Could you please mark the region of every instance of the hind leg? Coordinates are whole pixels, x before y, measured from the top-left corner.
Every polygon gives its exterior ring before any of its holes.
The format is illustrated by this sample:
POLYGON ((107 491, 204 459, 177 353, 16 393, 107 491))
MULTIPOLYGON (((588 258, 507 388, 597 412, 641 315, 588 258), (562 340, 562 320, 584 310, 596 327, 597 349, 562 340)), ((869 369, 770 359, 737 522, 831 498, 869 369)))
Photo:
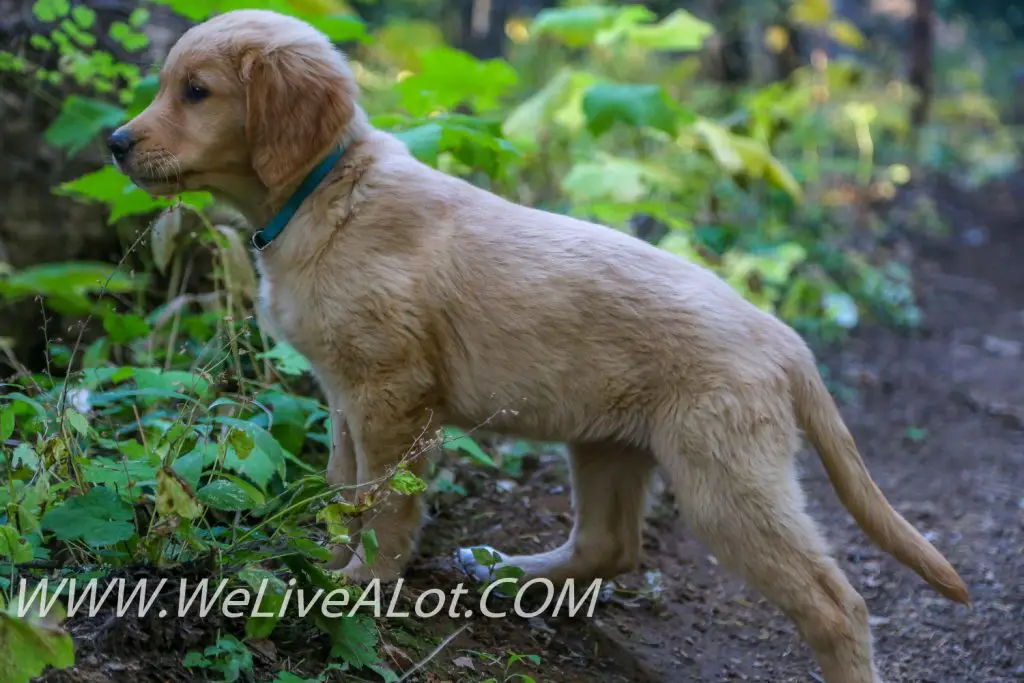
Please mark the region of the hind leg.
POLYGON ((882 683, 873 663, 873 650, 866 605, 832 558, 813 520, 804 512, 802 495, 792 471, 789 435, 780 433, 778 439, 747 440, 742 450, 736 450, 736 436, 709 440, 705 451, 697 453, 688 442, 685 457, 668 445, 655 451, 672 480, 683 518, 724 564, 741 573, 747 581, 793 620, 812 650, 827 683, 882 683))
MULTIPOLYGON (((568 541, 552 551, 533 555, 507 556, 498 566, 510 565, 522 569, 527 578, 543 577, 557 583, 570 579, 584 581, 599 578, 606 579, 631 570, 638 565, 647 488, 655 463, 653 456, 647 451, 611 442, 570 445, 570 454, 575 522, 568 541)), ((471 549, 461 549, 458 555, 458 562, 480 580, 486 579, 493 569, 476 564, 471 549)))

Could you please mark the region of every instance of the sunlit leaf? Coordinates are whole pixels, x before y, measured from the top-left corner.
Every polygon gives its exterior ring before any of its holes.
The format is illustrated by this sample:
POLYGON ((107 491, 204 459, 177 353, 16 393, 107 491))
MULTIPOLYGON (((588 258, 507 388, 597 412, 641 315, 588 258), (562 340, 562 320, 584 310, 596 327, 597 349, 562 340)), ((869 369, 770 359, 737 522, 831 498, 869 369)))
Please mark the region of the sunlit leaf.
POLYGON ((92 201, 98 201, 107 204, 111 211, 109 222, 113 223, 126 216, 149 213, 173 205, 170 200, 152 197, 134 185, 131 180, 112 166, 107 166, 100 170, 90 173, 72 181, 60 185, 56 193, 92 201))
POLYGON ((700 49, 707 38, 714 34, 715 30, 712 25, 697 18, 685 10, 677 9, 656 25, 639 25, 631 27, 628 32, 630 42, 651 50, 691 51, 700 49))
POLYGON ((5 558, 15 564, 30 562, 33 558, 33 552, 32 547, 25 538, 20 535, 17 529, 8 524, 0 526, 0 558, 5 558))

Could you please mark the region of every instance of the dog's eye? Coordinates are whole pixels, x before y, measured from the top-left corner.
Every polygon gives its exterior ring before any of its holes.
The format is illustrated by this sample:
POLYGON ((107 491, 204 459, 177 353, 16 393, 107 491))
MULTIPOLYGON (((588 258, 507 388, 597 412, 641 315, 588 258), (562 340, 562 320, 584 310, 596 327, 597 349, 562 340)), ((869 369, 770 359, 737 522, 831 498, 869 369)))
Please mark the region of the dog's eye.
POLYGON ((209 91, 205 88, 195 83, 187 83, 185 87, 184 94, 185 99, 190 102, 198 102, 204 99, 209 95, 209 91))

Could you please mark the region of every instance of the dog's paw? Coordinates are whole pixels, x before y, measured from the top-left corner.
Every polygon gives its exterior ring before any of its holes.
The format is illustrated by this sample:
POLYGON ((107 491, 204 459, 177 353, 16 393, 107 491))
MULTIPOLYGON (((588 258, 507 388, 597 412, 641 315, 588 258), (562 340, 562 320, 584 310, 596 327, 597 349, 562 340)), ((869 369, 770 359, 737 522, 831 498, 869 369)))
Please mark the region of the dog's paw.
POLYGON ((494 578, 494 572, 501 567, 507 556, 490 546, 476 546, 469 548, 461 548, 457 550, 453 558, 454 568, 479 582, 484 582, 494 578))
POLYGON ((389 584, 401 577, 401 568, 388 563, 377 562, 373 566, 369 566, 359 557, 355 555, 342 571, 349 582, 359 585, 365 585, 376 579, 383 584, 389 584))
POLYGON ((353 548, 345 545, 337 545, 332 550, 332 558, 325 563, 324 567, 330 571, 335 571, 344 569, 351 561, 354 556, 353 548))

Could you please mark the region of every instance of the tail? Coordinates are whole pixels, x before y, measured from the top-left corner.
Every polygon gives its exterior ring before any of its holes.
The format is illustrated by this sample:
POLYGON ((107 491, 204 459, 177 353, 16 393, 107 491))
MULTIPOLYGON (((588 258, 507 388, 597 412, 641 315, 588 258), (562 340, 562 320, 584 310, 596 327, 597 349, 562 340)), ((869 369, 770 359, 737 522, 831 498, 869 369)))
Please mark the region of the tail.
POLYGON ((900 562, 913 570, 942 595, 958 603, 969 604, 970 600, 965 583, 941 553, 925 539, 893 508, 870 476, 854 442, 812 360, 801 359, 791 371, 790 379, 797 419, 818 453, 839 499, 869 538, 900 562))

